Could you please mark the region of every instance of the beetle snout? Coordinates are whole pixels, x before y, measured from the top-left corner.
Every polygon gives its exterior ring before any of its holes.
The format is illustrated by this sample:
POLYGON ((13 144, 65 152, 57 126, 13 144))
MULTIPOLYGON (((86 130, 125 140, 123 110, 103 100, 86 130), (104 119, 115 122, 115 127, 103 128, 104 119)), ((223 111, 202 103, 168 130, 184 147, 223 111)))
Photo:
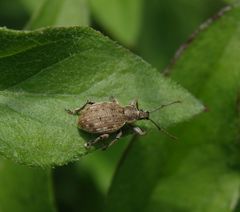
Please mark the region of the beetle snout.
POLYGON ((149 112, 147 111, 140 110, 139 113, 139 119, 148 119, 149 117, 149 112))

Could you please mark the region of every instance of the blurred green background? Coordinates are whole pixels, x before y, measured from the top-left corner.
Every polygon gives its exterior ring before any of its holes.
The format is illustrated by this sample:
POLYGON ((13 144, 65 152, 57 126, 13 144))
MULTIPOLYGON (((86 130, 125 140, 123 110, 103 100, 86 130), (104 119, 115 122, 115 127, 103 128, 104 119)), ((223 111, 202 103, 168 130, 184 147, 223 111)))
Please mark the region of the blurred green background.
MULTIPOLYGON (((75 0, 80 7, 74 9, 78 12, 69 13, 70 25, 88 25, 108 36, 133 52, 140 56, 161 71, 169 64, 179 46, 184 43, 193 31, 204 21, 215 14, 226 5, 226 2, 218 0, 171 0, 169 1, 157 0, 75 0)), ((61 167, 57 167, 53 169, 53 187, 56 205, 59 211, 105 211, 104 206, 106 198, 111 181, 121 157, 129 142, 129 138, 122 140, 105 152, 98 151, 83 158, 78 162, 61 167)), ((71 1, 65 0, 53 1, 40 0, 36 1, 32 0, 0 0, 0 26, 15 29, 32 29, 43 27, 42 22, 49 23, 48 26, 64 25, 66 20, 61 20, 61 13, 66 13, 71 10, 71 1), (49 7, 49 11, 45 8, 49 7)))

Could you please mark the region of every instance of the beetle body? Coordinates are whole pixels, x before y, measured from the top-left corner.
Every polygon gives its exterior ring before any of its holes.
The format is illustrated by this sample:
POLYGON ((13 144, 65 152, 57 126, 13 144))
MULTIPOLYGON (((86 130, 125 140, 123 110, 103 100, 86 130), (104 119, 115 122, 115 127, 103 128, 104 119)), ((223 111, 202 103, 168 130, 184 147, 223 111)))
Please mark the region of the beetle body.
POLYGON ((126 119, 124 113, 124 108, 120 106, 120 105, 113 102, 103 102, 101 103, 97 103, 89 105, 88 105, 80 112, 79 116, 78 123, 77 122, 79 128, 90 133, 98 133, 96 134, 111 133, 115 132, 118 130, 123 127, 126 122, 126 119))
MULTIPOLYGON (((128 106, 124 107, 120 105, 115 101, 111 102, 104 102, 89 104, 84 107, 80 112, 78 122, 78 127, 81 129, 90 133, 104 134, 107 133, 113 133, 117 131, 123 127, 126 123, 133 123, 138 120, 140 119, 140 113, 141 113, 133 104, 128 106)), ((146 112, 145 116, 148 117, 148 115, 146 112)))
MULTIPOLYGON (((135 132, 140 135, 146 134, 138 127, 133 125, 133 123, 139 120, 145 119, 146 120, 150 120, 159 130, 163 131, 169 135, 164 129, 159 127, 154 121, 149 118, 149 112, 138 109, 138 103, 136 100, 132 101, 129 105, 125 106, 121 106, 115 98, 111 98, 109 102, 101 102, 97 103, 88 101, 83 106, 72 111, 70 110, 66 110, 69 114, 74 115, 78 115, 77 125, 80 129, 93 134, 99 134, 99 136, 93 141, 86 143, 86 148, 93 145, 101 140, 106 139, 110 136, 108 135, 117 132, 116 138, 106 146, 104 146, 104 149, 108 147, 117 141, 122 135, 121 128, 126 124, 130 125, 135 132)), ((162 105, 154 111, 161 109, 163 107, 170 105, 174 103, 180 103, 177 101, 166 105, 162 105)))

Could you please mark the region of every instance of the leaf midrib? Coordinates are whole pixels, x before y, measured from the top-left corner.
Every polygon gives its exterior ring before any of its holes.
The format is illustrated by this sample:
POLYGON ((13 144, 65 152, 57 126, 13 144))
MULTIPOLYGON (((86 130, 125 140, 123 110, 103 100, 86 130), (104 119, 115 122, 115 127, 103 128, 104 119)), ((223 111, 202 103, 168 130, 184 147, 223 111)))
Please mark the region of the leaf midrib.
MULTIPOLYGON (((36 73, 28 77, 20 82, 17 82, 17 83, 10 86, 4 89, 3 91, 14 88, 15 86, 20 85, 25 82, 26 82, 34 77, 35 77, 40 74, 46 71, 50 68, 58 64, 64 63, 63 62, 75 57, 75 56, 79 56, 79 55, 88 51, 92 50, 92 48, 88 48, 90 49, 86 49, 80 52, 74 53, 75 54, 70 54, 63 59, 49 65, 42 69, 41 69, 36 73)), ((33 49, 36 47, 36 48, 49 45, 55 43, 56 43, 62 40, 67 41, 63 39, 60 39, 54 42, 49 42, 43 45, 36 46, 28 49, 25 51, 18 52, 15 54, 10 55, 10 56, 14 56, 18 54, 20 54, 33 49)), ((0 59, 3 58, 5 57, 0 57, 0 59)), ((69 41, 71 40, 69 39, 68 39, 69 41)))

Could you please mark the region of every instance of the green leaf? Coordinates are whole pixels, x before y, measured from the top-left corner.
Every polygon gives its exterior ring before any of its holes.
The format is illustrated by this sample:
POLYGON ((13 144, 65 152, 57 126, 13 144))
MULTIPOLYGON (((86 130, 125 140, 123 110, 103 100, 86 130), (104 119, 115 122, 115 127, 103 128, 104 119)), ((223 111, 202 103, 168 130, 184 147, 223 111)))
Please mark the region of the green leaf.
MULTIPOLYGON (((30 32, 15 31, 6 29, 0 29, 0 41, 3 45, 0 51, 0 69, 1 73, 0 84, 0 152, 5 156, 21 163, 44 166, 45 165, 60 165, 77 159, 88 152, 84 146, 85 141, 91 139, 76 128, 76 117, 71 116, 64 111, 65 108, 75 108, 84 104, 88 98, 95 101, 107 101, 109 96, 114 95, 122 104, 126 104, 132 99, 139 98, 141 108, 152 109, 160 105, 181 99, 182 103, 169 107, 162 111, 154 113, 153 119, 163 126, 167 126, 187 119, 203 110, 203 106, 184 89, 175 83, 165 78, 141 59, 90 28, 72 27, 68 28, 51 28, 30 32)), ((142 126, 154 127, 146 121, 141 121, 142 126)))
MULTIPOLYGON (((239 109, 240 65, 239 59, 240 51, 240 6, 231 10, 228 6, 225 10, 225 15, 221 17, 222 12, 215 16, 216 21, 212 23, 208 29, 198 35, 195 39, 182 54, 170 71, 174 79, 190 90, 207 105, 209 111, 191 122, 182 124, 175 128, 175 134, 180 137, 178 143, 170 143, 158 135, 147 137, 132 143, 118 170, 111 187, 108 200, 108 211, 130 211, 167 211, 216 212, 237 211, 237 204, 239 200, 240 173, 239 140, 239 109)), ((205 24, 201 26, 202 30, 209 25, 205 24)))
POLYGON ((110 33, 117 39, 123 43, 130 46, 134 45, 137 41, 141 25, 142 14, 143 4, 143 0, 89 0, 92 12, 94 17, 96 17, 96 21, 106 29, 110 33))
POLYGON ((103 194, 107 194, 109 188, 111 184, 111 181, 115 171, 117 165, 124 151, 129 143, 130 139, 131 138, 124 139, 121 139, 117 145, 114 145, 109 148, 108 151, 98 151, 93 154, 89 154, 88 156, 83 158, 78 162, 79 168, 83 169, 90 173, 92 177, 103 194))
POLYGON ((22 3, 21 4, 26 8, 26 9, 29 13, 30 14, 31 14, 38 8, 42 5, 44 1, 47 1, 45 0, 40 0, 36 1, 28 0, 16 0, 22 3))
POLYGON ((21 29, 24 25, 28 19, 29 17, 28 11, 25 8, 21 3, 19 0, 10 1, 6 1, 2 0, 4 1, 0 1, 0 26, 5 26, 16 29, 21 29))
POLYGON ((52 185, 50 171, 41 169, 31 168, 26 167, 14 164, 8 161, 1 160, 0 163, 0 211, 7 212, 24 212, 29 211, 40 212, 44 211, 47 212, 51 212, 55 211, 52 194, 52 185))
POLYGON ((66 166, 58 167, 54 170, 53 174, 55 197, 57 204, 58 211, 73 211, 73 212, 81 210, 81 211, 94 212, 94 211, 103 212, 104 206, 104 194, 100 190, 96 183, 93 175, 84 167, 78 165, 78 163, 72 163, 66 166))
POLYGON ((239 0, 223 0, 227 3, 230 4, 234 4, 239 3, 239 0))
POLYGON ((86 0, 45 0, 41 6, 36 8, 31 20, 30 21, 25 28, 30 29, 35 29, 48 26, 65 26, 76 25, 87 26, 89 23, 89 13, 86 0))
POLYGON ((174 3, 171 1, 165 1, 147 0, 145 2, 144 11, 141 30, 137 46, 139 54, 146 60, 152 64, 160 69, 162 69, 169 63, 175 52, 183 42, 185 42, 191 33, 195 30, 197 26, 211 16, 213 16, 219 9, 223 7, 223 0, 197 0, 193 1, 185 0, 175 0, 174 3))

